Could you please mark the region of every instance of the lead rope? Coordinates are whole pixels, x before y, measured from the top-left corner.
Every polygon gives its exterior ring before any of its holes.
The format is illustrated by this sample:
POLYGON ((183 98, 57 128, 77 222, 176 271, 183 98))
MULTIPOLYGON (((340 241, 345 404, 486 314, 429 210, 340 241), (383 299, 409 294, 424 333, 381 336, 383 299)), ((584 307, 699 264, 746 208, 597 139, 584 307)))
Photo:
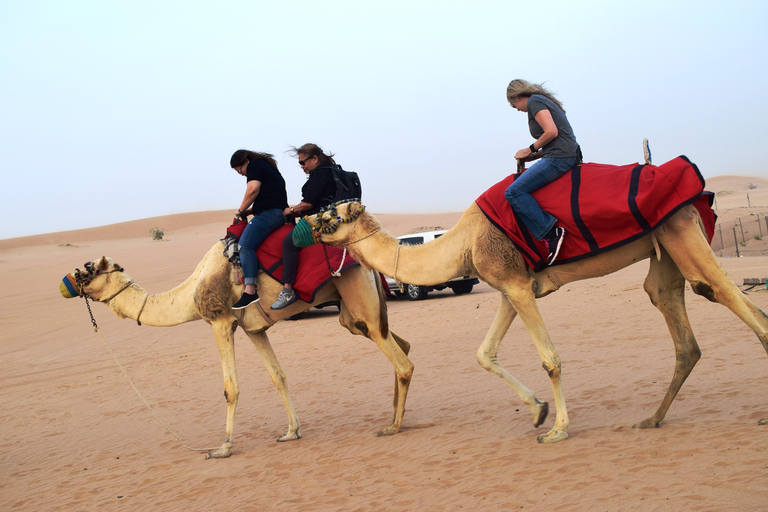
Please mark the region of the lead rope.
POLYGON ((151 406, 143 396, 134 383, 114 353, 106 340, 99 330, 98 326, 94 318, 87 295, 84 295, 86 304, 94 330, 99 335, 118 366, 136 393, 156 420, 172 435, 176 438, 179 443, 185 448, 192 451, 208 451, 217 450, 219 447, 209 448, 193 448, 185 444, 183 440, 169 427, 160 419, 151 406))
POLYGON ((393 276, 392 277, 395 282, 397 285, 401 293, 405 293, 405 291, 403 285, 400 281, 398 281, 396 276, 399 258, 399 254, 401 246, 402 245, 398 244, 396 252, 396 256, 394 266, 393 276))
POLYGON ((323 244, 323 248, 326 262, 328 268, 334 278, 341 278, 341 271, 344 265, 345 260, 347 252, 346 246, 344 248, 340 265, 338 270, 334 271, 330 265, 329 257, 327 253, 327 244, 323 244))

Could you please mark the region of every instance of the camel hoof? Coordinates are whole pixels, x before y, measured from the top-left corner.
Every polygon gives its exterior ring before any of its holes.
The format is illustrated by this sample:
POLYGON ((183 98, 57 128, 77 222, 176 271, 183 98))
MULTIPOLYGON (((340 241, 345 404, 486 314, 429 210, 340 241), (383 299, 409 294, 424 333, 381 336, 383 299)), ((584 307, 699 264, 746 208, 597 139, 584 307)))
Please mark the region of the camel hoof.
POLYGON ((399 429, 393 426, 390 426, 390 427, 376 434, 377 437, 382 437, 394 435, 398 433, 399 429))
POLYGON ((533 408, 534 412, 534 427, 539 427, 546 419, 548 415, 548 402, 539 402, 537 399, 537 402, 533 408))
POLYGON ((651 418, 648 418, 634 425, 633 426, 632 428, 644 429, 649 428, 658 428, 660 425, 660 423, 656 421, 651 418))
POLYGON ((768 423, 768 417, 764 417, 766 418, 763 418, 758 421, 758 425, 767 425, 768 423))
POLYGON ((567 439, 568 435, 566 431, 553 429, 548 432, 549 433, 539 435, 536 440, 540 443, 553 443, 561 441, 567 439))
POLYGON ((301 437, 300 431, 296 430, 294 433, 289 432, 277 438, 276 442, 285 442, 300 439, 301 437))
POLYGON ((206 460, 213 458, 228 458, 231 454, 231 445, 229 446, 224 445, 217 450, 213 452, 206 454, 206 460))

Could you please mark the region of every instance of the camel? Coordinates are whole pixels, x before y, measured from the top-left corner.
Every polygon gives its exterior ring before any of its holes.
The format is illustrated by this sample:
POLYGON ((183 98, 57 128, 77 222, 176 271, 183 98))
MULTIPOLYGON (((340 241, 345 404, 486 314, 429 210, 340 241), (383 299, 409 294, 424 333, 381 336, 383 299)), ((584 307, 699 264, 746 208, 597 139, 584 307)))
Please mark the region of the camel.
MULTIPOLYGON (((190 277, 173 289, 163 293, 149 294, 131 279, 117 263, 104 255, 89 266, 92 279, 79 290, 82 295, 107 304, 118 317, 136 320, 140 324, 167 327, 202 319, 211 325, 220 355, 224 379, 224 392, 227 404, 225 440, 218 449, 206 455, 206 459, 230 457, 233 444, 234 422, 239 393, 234 352, 234 332, 239 325, 250 339, 264 362, 272 380, 280 394, 288 416, 288 432, 278 438, 278 443, 301 438, 299 422, 288 393, 286 377, 265 332, 277 321, 304 311, 315 305, 339 300, 339 323, 354 334, 365 336, 375 342, 395 368, 394 420, 392 424, 377 435, 382 436, 396 434, 401 427, 407 394, 414 366, 407 356, 411 345, 389 330, 387 311, 383 288, 378 274, 358 265, 350 267, 316 293, 314 303, 300 301, 280 311, 264 310, 258 302, 242 310, 233 311, 231 307, 242 292, 240 268, 234 268, 224 254, 225 244, 219 241, 209 250, 190 277)), ((282 288, 280 283, 260 271, 258 278, 259 303, 273 304, 282 288)))
MULTIPOLYGON (((502 339, 516 316, 521 317, 535 344, 554 391, 556 418, 551 430, 538 436, 538 442, 556 442, 566 439, 569 422, 561 380, 561 362, 538 310, 536 299, 555 291, 566 283, 607 275, 639 261, 650 258, 650 269, 643 285, 652 302, 665 318, 675 346, 676 362, 673 378, 660 405, 653 415, 634 425, 638 428, 658 427, 679 390, 701 355, 687 316, 684 299, 685 280, 689 282, 694 292, 729 308, 756 333, 768 353, 768 317, 740 291, 717 260, 704 235, 701 217, 694 206, 685 206, 645 237, 613 250, 579 261, 549 267, 538 273, 527 267, 522 256, 509 238, 490 222, 475 202, 468 208, 454 227, 437 239, 425 245, 401 246, 396 239, 382 230, 377 220, 358 202, 348 202, 312 217, 311 222, 321 242, 335 246, 345 246, 355 259, 368 268, 376 269, 400 282, 427 286, 442 283, 461 275, 474 274, 501 293, 501 304, 489 330, 477 352, 477 359, 481 366, 507 383, 531 410, 536 428, 542 423, 547 413, 547 403, 541 401, 497 362, 497 353, 502 339)), ((768 424, 768 417, 760 420, 758 424, 768 424)))

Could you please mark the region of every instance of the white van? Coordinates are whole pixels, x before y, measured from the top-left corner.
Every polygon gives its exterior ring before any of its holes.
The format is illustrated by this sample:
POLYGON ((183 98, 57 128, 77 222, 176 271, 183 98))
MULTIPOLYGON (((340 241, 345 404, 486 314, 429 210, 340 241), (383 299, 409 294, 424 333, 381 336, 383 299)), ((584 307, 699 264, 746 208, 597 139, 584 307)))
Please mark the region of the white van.
MULTIPOLYGON (((430 291, 451 288, 456 295, 471 293, 475 284, 479 283, 478 277, 468 275, 455 278, 447 282, 431 286, 416 285, 401 283, 405 292, 401 292, 397 282, 390 277, 386 277, 386 281, 391 291, 398 296, 405 294, 409 300, 421 300, 425 299, 430 291)), ((444 234, 447 230, 439 230, 405 235, 397 237, 401 245, 417 245, 430 242, 444 234)))

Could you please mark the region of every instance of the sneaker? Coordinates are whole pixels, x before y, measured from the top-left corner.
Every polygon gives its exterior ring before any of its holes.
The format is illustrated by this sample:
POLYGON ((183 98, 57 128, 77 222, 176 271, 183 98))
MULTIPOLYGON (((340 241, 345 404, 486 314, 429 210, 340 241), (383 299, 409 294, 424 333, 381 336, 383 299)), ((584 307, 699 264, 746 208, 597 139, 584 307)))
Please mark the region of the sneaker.
POLYGON ((272 304, 270 308, 273 310, 280 310, 285 308, 294 303, 298 300, 298 297, 294 290, 288 291, 284 288, 280 293, 276 302, 272 304))
POLYGON ((251 294, 243 293, 239 300, 231 308, 236 310, 243 309, 251 304, 259 301, 258 293, 251 294))
POLYGON ((548 250, 547 265, 552 265, 560 251, 565 234, 564 228, 560 227, 554 227, 545 237, 542 241, 544 241, 548 250))

